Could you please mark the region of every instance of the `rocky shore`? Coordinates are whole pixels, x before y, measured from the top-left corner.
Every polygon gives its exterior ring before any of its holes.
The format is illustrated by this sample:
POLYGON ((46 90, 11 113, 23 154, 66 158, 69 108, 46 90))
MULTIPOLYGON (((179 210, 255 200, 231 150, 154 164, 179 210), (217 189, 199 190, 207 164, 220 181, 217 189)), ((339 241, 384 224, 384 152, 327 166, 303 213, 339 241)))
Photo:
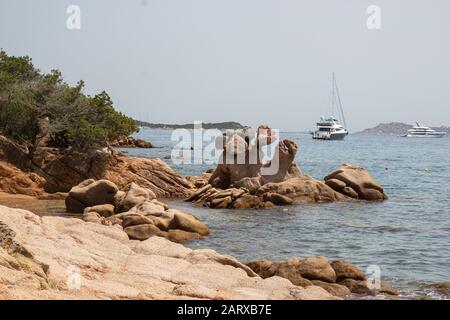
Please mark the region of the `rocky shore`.
POLYGON ((40 217, 28 211, 0 206, 0 299, 300 299, 338 299, 319 286, 300 287, 293 284, 288 280, 277 276, 265 279, 258 276, 249 268, 232 257, 216 253, 212 250, 192 250, 163 238, 156 236, 144 241, 129 240, 126 234, 117 228, 83 221, 75 218, 49 217, 40 217))
POLYGON ((116 140, 111 143, 110 144, 111 147, 128 148, 155 148, 155 146, 150 142, 146 141, 142 139, 138 139, 131 136, 127 136, 129 137, 122 137, 116 140))
MULTIPOLYGON (((325 257, 295 258, 283 261, 262 260, 243 263, 209 249, 191 250, 178 243, 208 236, 210 229, 192 214, 171 208, 164 202, 164 198, 180 198, 212 208, 261 208, 299 203, 338 201, 382 201, 388 199, 382 188, 363 168, 348 164, 342 165, 320 181, 303 174, 293 161, 298 147, 293 141, 283 140, 277 146, 280 157, 279 171, 274 175, 264 175, 262 171, 263 163, 238 165, 223 163, 199 176, 183 178, 160 159, 128 158, 107 147, 87 156, 42 145, 27 149, 0 135, 0 191, 43 199, 64 199, 67 211, 76 217, 40 217, 28 211, 0 206, 0 299, 83 299, 180 299, 342 299, 380 295, 391 297, 398 295, 398 291, 382 280, 380 289, 368 289, 364 272, 346 261, 338 260, 329 262, 325 257), (81 287, 73 289, 70 276, 73 269, 81 287)), ((241 149, 246 154, 253 146, 243 137, 233 136, 245 146, 241 149)), ((224 153, 231 149, 225 140, 224 153)), ((447 290, 444 284, 439 286, 440 290, 447 290)))
POLYGON ((276 148, 274 159, 277 159, 276 168, 276 173, 266 174, 264 170, 275 163, 263 163, 263 147, 276 141, 276 135, 268 126, 262 125, 257 129, 256 137, 253 141, 249 135, 236 133, 231 136, 226 137, 218 143, 222 148, 222 154, 218 166, 200 176, 187 178, 198 188, 187 200, 210 208, 221 208, 242 209, 272 207, 278 205, 290 205, 294 203, 309 203, 353 200, 382 201, 388 198, 380 184, 372 178, 365 169, 351 164, 344 164, 325 177, 323 181, 317 180, 301 172, 294 160, 298 149, 297 145, 294 141, 286 139, 279 142, 276 148), (243 159, 243 163, 237 165, 235 160, 227 164, 228 159, 243 159), (257 155, 257 160, 252 163, 252 153, 257 155))

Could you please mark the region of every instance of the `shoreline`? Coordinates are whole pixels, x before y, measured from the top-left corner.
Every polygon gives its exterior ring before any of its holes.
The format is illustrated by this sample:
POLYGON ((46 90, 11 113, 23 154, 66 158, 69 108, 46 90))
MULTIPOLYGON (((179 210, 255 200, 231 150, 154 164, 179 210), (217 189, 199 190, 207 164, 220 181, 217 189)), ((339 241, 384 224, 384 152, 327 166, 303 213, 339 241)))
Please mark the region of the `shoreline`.
MULTIPOLYGON (((36 214, 41 218, 46 217, 69 219, 73 218, 82 221, 82 214, 72 214, 65 212, 64 200, 47 200, 25 195, 15 194, 11 194, 0 192, 0 206, 6 206, 12 208, 8 205, 15 203, 14 209, 27 210, 36 214), (27 208, 21 208, 25 200, 28 204, 28 207, 38 208, 38 213, 35 213, 31 210, 27 208), (49 205, 58 210, 50 214, 46 209, 49 205)), ((423 289, 427 286, 439 285, 431 283, 425 283, 419 287, 413 288, 412 292, 403 291, 407 288, 400 289, 400 295, 397 297, 392 296, 387 299, 445 299, 445 295, 440 294, 439 291, 434 291, 430 289, 423 289)), ((371 295, 366 295, 350 294, 343 299, 386 299, 386 296, 382 295, 378 297, 375 297, 371 295)), ((176 200, 172 199, 169 203, 181 202, 182 200, 176 200)), ((211 250, 206 248, 204 249, 195 249, 198 250, 211 250)), ((186 248, 189 248, 189 243, 187 247, 181 245, 186 248)))

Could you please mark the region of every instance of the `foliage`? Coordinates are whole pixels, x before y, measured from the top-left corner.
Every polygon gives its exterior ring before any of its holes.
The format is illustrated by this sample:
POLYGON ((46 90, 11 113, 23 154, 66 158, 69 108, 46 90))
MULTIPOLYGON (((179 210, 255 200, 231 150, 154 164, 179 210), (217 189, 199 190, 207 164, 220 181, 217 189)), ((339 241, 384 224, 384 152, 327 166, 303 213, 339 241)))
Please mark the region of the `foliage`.
POLYGON ((5 51, 0 51, 0 131, 19 142, 34 143, 39 135, 43 133, 43 120, 47 123, 44 133, 49 136, 49 141, 57 147, 71 147, 81 151, 85 151, 107 145, 108 142, 138 130, 134 120, 115 110, 112 100, 106 92, 102 92, 93 96, 83 94, 84 81, 79 81, 76 86, 71 86, 63 81, 61 74, 57 69, 45 74, 34 67, 29 57, 18 57, 8 56, 5 51))

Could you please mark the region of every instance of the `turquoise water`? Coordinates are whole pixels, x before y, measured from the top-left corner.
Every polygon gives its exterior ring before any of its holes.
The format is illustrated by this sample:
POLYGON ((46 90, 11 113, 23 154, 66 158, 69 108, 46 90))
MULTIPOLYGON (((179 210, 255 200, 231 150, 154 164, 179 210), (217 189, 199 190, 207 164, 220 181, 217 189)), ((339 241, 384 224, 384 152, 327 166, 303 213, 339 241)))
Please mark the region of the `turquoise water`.
MULTIPOLYGON (((302 171, 316 178, 321 179, 339 165, 346 162, 364 166, 383 185, 390 199, 381 203, 349 203, 309 204, 258 210, 213 210, 180 201, 171 201, 172 205, 194 213, 211 227, 212 235, 204 240, 188 243, 191 248, 211 248, 223 253, 230 254, 243 261, 255 259, 281 259, 322 255, 330 259, 344 259, 364 269, 370 265, 379 265, 383 279, 400 288, 408 295, 417 293, 417 288, 424 283, 450 281, 450 139, 409 139, 393 136, 349 135, 345 141, 328 142, 312 140, 308 134, 298 133, 281 133, 281 137, 295 140, 299 146, 296 160, 302 171)), ((171 131, 143 129, 137 136, 148 140, 162 148, 155 149, 127 149, 128 155, 153 158, 169 156, 173 144, 170 140, 171 131)), ((212 166, 200 165, 173 165, 167 160, 182 175, 199 174, 212 166)))

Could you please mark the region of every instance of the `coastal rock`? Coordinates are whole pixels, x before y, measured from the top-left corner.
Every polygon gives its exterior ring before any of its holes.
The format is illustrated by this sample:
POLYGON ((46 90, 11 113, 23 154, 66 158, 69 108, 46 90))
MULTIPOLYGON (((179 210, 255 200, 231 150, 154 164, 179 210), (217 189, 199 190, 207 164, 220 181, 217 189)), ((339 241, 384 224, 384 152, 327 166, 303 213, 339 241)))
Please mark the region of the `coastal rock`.
POLYGON ((202 236, 205 236, 209 234, 209 228, 199 220, 193 215, 189 214, 173 209, 168 210, 173 212, 173 218, 169 225, 169 229, 178 229, 189 232, 197 233, 202 236))
POLYGON ((191 195, 192 191, 192 185, 171 168, 163 161, 159 159, 129 158, 119 155, 110 155, 107 153, 98 153, 91 170, 91 175, 98 179, 106 179, 114 182, 122 191, 133 182, 141 187, 149 189, 159 198, 185 198, 191 195))
POLYGON ((283 181, 290 178, 293 178, 295 174, 291 166, 295 158, 298 148, 297 144, 293 140, 285 139, 280 141, 272 161, 264 165, 264 169, 270 168, 272 166, 277 169, 275 173, 267 174, 262 173, 262 185, 270 182, 274 183, 283 181))
POLYGON ((118 139, 110 144, 111 147, 132 148, 155 148, 155 146, 150 142, 146 141, 142 139, 135 138, 131 136, 127 136, 129 137, 122 137, 118 139))
POLYGON ((367 282, 364 280, 365 276, 358 268, 343 260, 338 260, 334 261, 330 264, 325 257, 318 256, 305 259, 299 259, 295 258, 286 260, 275 261, 265 260, 260 260, 249 262, 246 265, 264 279, 276 276, 282 277, 287 279, 292 283, 301 287, 316 286, 321 287, 334 296, 345 297, 350 293, 365 295, 375 295, 380 294, 394 296, 399 295, 398 291, 383 280, 380 281, 380 289, 376 290, 372 290, 367 287, 367 282))
POLYGON ((264 201, 259 197, 252 195, 248 194, 244 194, 236 200, 235 200, 231 206, 231 208, 236 209, 244 209, 259 208, 263 208, 265 205, 264 201))
POLYGON ((330 263, 331 266, 334 270, 336 274, 336 281, 339 282, 348 278, 358 280, 366 280, 365 273, 355 266, 343 260, 336 260, 330 263))
POLYGON ((84 211, 84 208, 98 205, 109 204, 115 205, 115 196, 118 191, 118 187, 113 183, 107 180, 100 180, 96 181, 92 179, 89 179, 82 182, 78 185, 74 187, 69 191, 69 195, 66 199, 66 205, 67 211, 75 213, 84 211), (83 210, 79 210, 82 208, 83 206, 83 210))
POLYGON ((367 285, 367 280, 357 280, 348 278, 338 283, 345 286, 353 293, 363 295, 370 295, 385 294, 395 296, 399 294, 398 290, 394 288, 384 281, 382 279, 380 282, 380 289, 370 289, 367 285))
MULTIPOLYGON (((110 148, 105 148, 89 153, 82 153, 69 149, 60 149, 46 146, 45 139, 38 140, 34 147, 21 146, 0 134, 0 159, 23 172, 23 175, 36 174, 27 180, 20 178, 20 188, 15 189, 11 188, 4 191, 34 195, 33 189, 37 190, 41 189, 40 193, 68 192, 73 186, 91 178, 97 180, 105 179, 114 182, 120 189, 124 189, 133 182, 142 187, 152 190, 157 197, 174 197, 185 198, 191 194, 192 184, 187 181, 160 159, 129 158, 122 154, 110 148)), ((15 172, 14 176, 19 178, 22 173, 15 172)), ((12 182, 12 187, 16 184, 12 182)))
POLYGON ((87 207, 84 209, 84 213, 94 212, 98 213, 101 217, 105 217, 106 218, 114 215, 115 213, 115 209, 113 205, 111 204, 100 204, 102 205, 98 205, 91 207, 87 207))
POLYGON ((268 192, 264 194, 264 199, 265 201, 269 201, 274 204, 277 205, 289 205, 293 203, 293 200, 290 198, 281 194, 268 192))
POLYGON ((365 169, 349 164, 344 164, 324 178, 326 184, 335 190, 348 196, 359 199, 372 201, 377 200, 386 200, 387 198, 381 185, 373 179, 365 169))
POLYGON ((303 277, 310 280, 319 280, 332 283, 336 282, 336 276, 335 272, 328 262, 327 258, 320 256, 315 257, 311 257, 303 260, 299 260, 297 264, 297 272, 303 277))
POLYGON ((247 177, 243 178, 235 182, 233 185, 236 188, 247 189, 250 194, 254 195, 261 186, 260 177, 261 176, 256 176, 258 177, 251 177, 253 178, 247 177))
POLYGON ((0 206, 0 221, 10 230, 9 243, 15 242, 18 247, 25 247, 35 265, 27 263, 32 269, 21 267, 4 246, 0 246, 0 284, 0 299, 184 299, 203 297, 219 299, 338 299, 317 286, 303 288, 295 286, 287 280, 279 277, 264 279, 249 276, 245 270, 232 264, 229 258, 220 254, 206 255, 201 251, 193 250, 155 235, 144 241, 129 240, 124 232, 114 227, 84 222, 79 219, 56 217, 39 217, 30 212, 0 206), (68 271, 80 275, 80 288, 70 287, 71 283, 67 281, 68 271))
POLYGON ((104 220, 97 212, 93 212, 93 211, 91 212, 87 212, 83 213, 82 219, 86 222, 90 222, 95 223, 102 224, 104 220))
POLYGON ((312 280, 311 283, 324 289, 331 294, 335 296, 341 297, 343 298, 349 295, 351 292, 346 286, 335 283, 329 283, 318 280, 312 280))
POLYGON ((143 241, 148 239, 153 236, 162 234, 159 228, 152 224, 141 224, 139 225, 135 225, 128 227, 124 228, 125 233, 129 236, 130 239, 139 240, 143 241))
POLYGON ((323 202, 340 201, 348 199, 345 196, 335 191, 325 184, 324 183, 307 176, 301 176, 303 177, 291 178, 283 182, 275 183, 268 183, 264 185, 258 190, 257 194, 262 196, 269 193, 282 195, 291 199, 296 203, 306 203, 323 202))
POLYGON ((282 276, 297 283, 303 283, 306 285, 311 285, 310 281, 303 281, 303 279, 310 280, 319 280, 331 283, 336 283, 336 275, 325 257, 319 256, 317 257, 312 257, 305 259, 299 259, 295 258, 283 261, 279 261, 271 262, 266 260, 249 262, 247 265, 262 277, 268 277, 276 275, 282 276))
POLYGON ((18 168, 11 164, 0 160, 0 190, 7 193, 28 195, 36 197, 42 197, 47 195, 43 188, 46 183, 46 180, 33 172, 29 173, 22 171, 18 168))
POLYGON ((147 200, 151 200, 156 198, 156 196, 151 189, 144 188, 139 186, 133 182, 127 187, 124 195, 118 204, 118 212, 124 212, 129 210, 133 207, 147 200))
POLYGON ((450 282, 443 282, 441 283, 429 284, 424 286, 423 288, 433 290, 450 298, 450 282))

